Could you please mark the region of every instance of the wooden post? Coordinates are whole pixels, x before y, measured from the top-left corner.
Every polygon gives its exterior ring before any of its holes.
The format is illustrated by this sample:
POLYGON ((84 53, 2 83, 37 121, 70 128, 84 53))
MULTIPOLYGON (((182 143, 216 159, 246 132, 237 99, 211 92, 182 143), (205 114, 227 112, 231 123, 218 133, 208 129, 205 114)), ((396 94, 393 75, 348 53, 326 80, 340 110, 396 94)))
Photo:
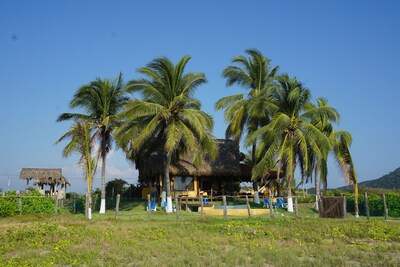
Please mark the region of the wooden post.
POLYGON ((148 214, 147 219, 150 220, 151 218, 151 203, 150 194, 148 194, 147 197, 148 204, 147 211, 148 209, 148 214))
POLYGON ((386 221, 388 218, 388 211, 387 207, 385 194, 383 194, 382 197, 383 197, 384 211, 384 217, 386 221))
POLYGON ((199 197, 200 201, 200 209, 201 207, 200 214, 200 220, 202 220, 204 209, 203 197, 201 193, 200 195, 200 199, 199 197))
POLYGON ((57 216, 58 210, 58 192, 55 192, 55 213, 57 216))
POLYGON ((221 198, 223 198, 223 215, 224 219, 227 219, 227 206, 226 197, 225 195, 221 198))
POLYGON ((186 205, 185 210, 188 211, 188 192, 186 195, 186 205))
POLYGON ((118 219, 119 210, 120 200, 120 194, 117 194, 116 203, 115 218, 116 219, 118 219))
POLYGON ((73 212, 76 213, 76 194, 74 194, 73 205, 73 212))
POLYGON ((176 197, 175 199, 176 213, 176 220, 179 220, 179 208, 180 210, 179 201, 179 197, 176 197))
POLYGON ((294 198, 295 204, 294 202, 295 208, 295 217, 298 217, 298 199, 296 195, 294 198))
POLYGON ((248 216, 251 217, 251 213, 250 208, 248 196, 246 194, 246 205, 248 213, 248 216))
POLYGON ((213 200, 213 188, 211 188, 210 198, 210 202, 214 201, 213 200))
POLYGON ((22 215, 22 201, 19 189, 17 192, 18 203, 20 215, 22 215))
POLYGON ((369 193, 365 192, 365 202, 366 214, 368 221, 370 218, 370 214, 368 200, 368 194, 369 193))
POLYGON ((346 218, 347 216, 347 200, 346 196, 343 196, 343 210, 344 208, 343 212, 344 212, 343 218, 346 218))

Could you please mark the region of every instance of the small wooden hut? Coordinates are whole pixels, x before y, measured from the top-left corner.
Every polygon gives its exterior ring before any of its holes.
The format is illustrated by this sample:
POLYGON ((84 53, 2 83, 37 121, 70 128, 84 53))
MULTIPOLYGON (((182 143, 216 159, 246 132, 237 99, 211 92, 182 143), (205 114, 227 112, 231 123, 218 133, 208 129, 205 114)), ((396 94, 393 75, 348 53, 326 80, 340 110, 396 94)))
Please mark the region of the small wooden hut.
POLYGON ((62 168, 22 168, 20 175, 20 179, 26 180, 28 185, 30 180, 34 179, 35 181, 33 185, 38 187, 39 191, 44 194, 46 193, 43 186, 49 186, 50 188, 48 192, 52 196, 57 190, 59 199, 64 199, 66 195, 66 189, 67 185, 70 185, 68 181, 62 174, 62 168))
MULTIPOLYGON (((198 192, 210 192, 212 189, 215 194, 229 193, 221 191, 224 190, 224 184, 244 181, 249 179, 248 174, 245 174, 246 177, 242 176, 241 167, 241 160, 243 160, 243 154, 240 153, 238 143, 232 140, 218 139, 217 142, 219 151, 216 159, 212 159, 207 156, 203 157, 201 164, 196 168, 193 162, 193 155, 188 155, 180 159, 170 167, 171 189, 172 196, 181 195, 188 195, 192 197, 198 196, 198 192)), ((148 158, 143 158, 136 161, 136 167, 139 172, 139 181, 150 186, 155 182, 162 186, 163 170, 163 161, 160 153, 154 153, 148 158)))

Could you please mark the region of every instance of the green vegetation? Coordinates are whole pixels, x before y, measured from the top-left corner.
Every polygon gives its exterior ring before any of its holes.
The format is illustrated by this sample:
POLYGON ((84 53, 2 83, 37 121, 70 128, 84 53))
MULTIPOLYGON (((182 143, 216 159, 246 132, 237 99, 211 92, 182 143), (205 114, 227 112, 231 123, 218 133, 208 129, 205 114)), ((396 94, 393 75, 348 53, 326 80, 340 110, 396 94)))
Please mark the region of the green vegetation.
MULTIPOLYGON (((55 209, 55 203, 54 198, 44 197, 36 190, 23 195, 21 199, 22 209, 23 214, 48 213, 53 213, 54 215, 55 209)), ((0 217, 5 217, 12 216, 16 215, 20 213, 16 191, 9 191, 4 195, 7 197, 0 197, 0 217)))
MULTIPOLYGON (((384 216, 384 207, 382 194, 378 195, 373 193, 368 193, 368 204, 371 217, 372 216, 384 216)), ((386 193, 385 195, 388 212, 389 217, 395 217, 400 218, 400 197, 398 194, 390 193, 386 193)), ((363 195, 358 196, 358 200, 360 208, 360 215, 366 216, 365 201, 364 193, 363 195)), ((347 208, 349 212, 354 212, 354 195, 348 197, 348 204, 347 208)))
POLYGON ((181 212, 177 222, 174 214, 166 214, 162 211, 152 212, 151 220, 147 221, 147 214, 144 210, 144 203, 132 203, 125 203, 119 214, 119 219, 115 221, 113 212, 108 212, 104 215, 95 214, 90 222, 81 215, 73 215, 66 213, 57 216, 51 215, 24 215, 0 220, 0 266, 48 266, 55 265, 80 266, 84 265, 91 266, 373 266, 380 265, 397 267, 400 263, 400 221, 384 221, 376 218, 368 221, 364 218, 356 219, 319 219, 309 205, 301 205, 300 218, 294 218, 289 213, 279 210, 285 216, 279 215, 272 218, 266 216, 247 218, 237 218, 229 217, 226 221, 219 217, 204 216, 201 222, 197 213, 181 212))

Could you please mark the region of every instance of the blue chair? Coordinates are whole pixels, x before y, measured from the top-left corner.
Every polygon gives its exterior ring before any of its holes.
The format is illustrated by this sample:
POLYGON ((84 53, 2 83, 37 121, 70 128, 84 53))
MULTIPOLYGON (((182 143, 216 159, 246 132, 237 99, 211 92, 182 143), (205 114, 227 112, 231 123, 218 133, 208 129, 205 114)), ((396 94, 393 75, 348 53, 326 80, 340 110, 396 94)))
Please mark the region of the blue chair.
MULTIPOLYGON (((152 211, 156 211, 156 202, 153 200, 151 200, 150 205, 150 210, 152 211)), ((146 210, 148 210, 148 206, 147 205, 146 210)))
POLYGON ((265 198, 263 201, 263 207, 265 208, 269 208, 270 206, 269 199, 265 198))
POLYGON ((277 200, 277 204, 276 202, 275 207, 287 208, 287 203, 284 202, 282 198, 278 198, 277 200))
POLYGON ((207 197, 203 197, 203 204, 205 205, 209 204, 208 199, 207 197))

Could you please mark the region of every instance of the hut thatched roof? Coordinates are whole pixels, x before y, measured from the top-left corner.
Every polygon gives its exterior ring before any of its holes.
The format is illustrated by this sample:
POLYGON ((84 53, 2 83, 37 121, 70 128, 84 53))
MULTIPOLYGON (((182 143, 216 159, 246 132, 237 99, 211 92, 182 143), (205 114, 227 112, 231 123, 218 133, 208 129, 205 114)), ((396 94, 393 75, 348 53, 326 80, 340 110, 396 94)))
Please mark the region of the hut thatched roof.
MULTIPOLYGON (((219 151, 216 159, 211 159, 207 156, 204 157, 201 164, 196 168, 191 160, 192 156, 188 155, 181 159, 175 164, 171 165, 170 170, 170 175, 192 176, 234 177, 240 177, 241 173, 240 164, 241 156, 238 143, 231 140, 219 139, 217 141, 219 151)), ((143 159, 136 162, 136 166, 139 171, 139 179, 155 178, 159 175, 163 173, 163 162, 162 157, 159 153, 155 153, 147 159, 143 159)))
POLYGON ((64 184, 69 184, 68 180, 62 175, 62 169, 60 168, 23 168, 21 171, 20 175, 20 179, 27 180, 35 179, 34 185, 40 184, 47 185, 51 185, 55 184, 56 185, 64 184))

